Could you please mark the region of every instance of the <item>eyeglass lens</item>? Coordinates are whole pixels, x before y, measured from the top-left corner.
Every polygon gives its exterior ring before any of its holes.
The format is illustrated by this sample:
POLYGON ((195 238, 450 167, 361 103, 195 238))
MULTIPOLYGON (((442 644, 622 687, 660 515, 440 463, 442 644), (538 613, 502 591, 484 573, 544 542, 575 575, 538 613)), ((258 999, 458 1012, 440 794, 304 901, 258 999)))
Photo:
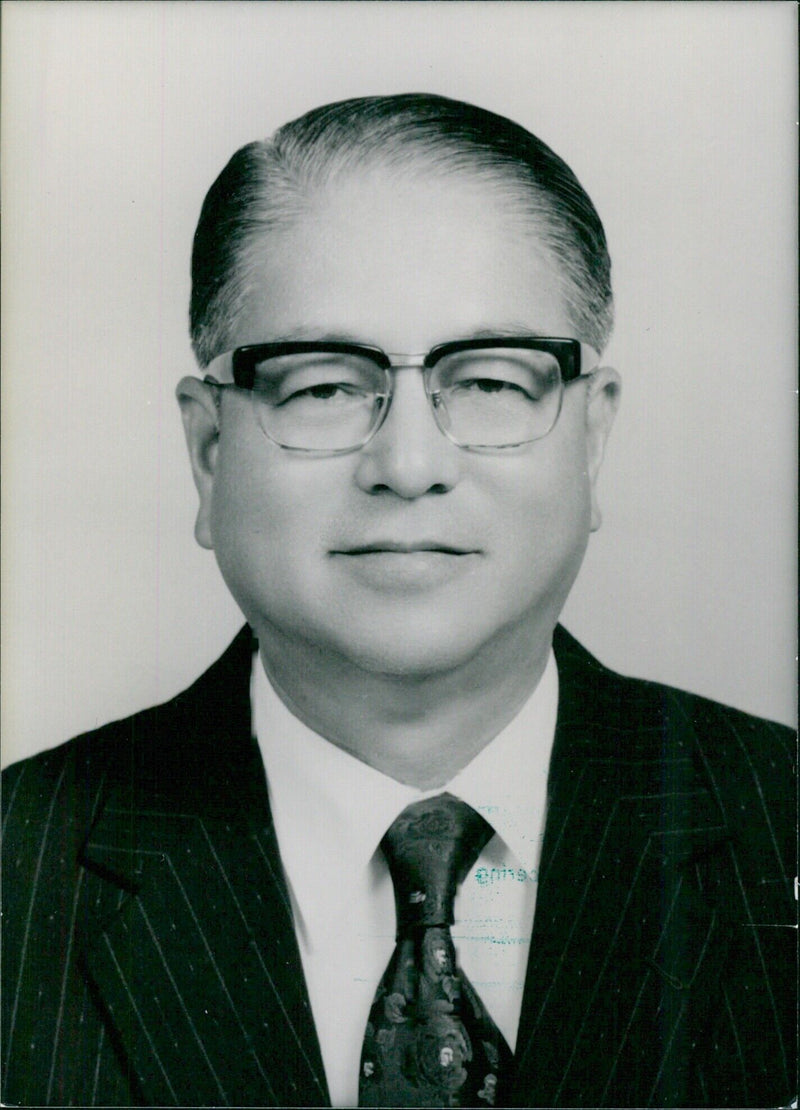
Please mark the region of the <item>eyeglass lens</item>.
MULTIPOLYGON (((367 441, 380 422, 389 400, 391 374, 365 354, 317 351, 271 357, 256 364, 253 391, 259 421, 267 435, 282 446, 303 450, 337 451, 357 448, 367 441)), ((426 387, 437 423, 444 433, 460 446, 499 447, 525 443, 548 434, 557 419, 561 397, 561 376, 558 360, 547 351, 505 347, 451 352, 426 372, 426 387)))

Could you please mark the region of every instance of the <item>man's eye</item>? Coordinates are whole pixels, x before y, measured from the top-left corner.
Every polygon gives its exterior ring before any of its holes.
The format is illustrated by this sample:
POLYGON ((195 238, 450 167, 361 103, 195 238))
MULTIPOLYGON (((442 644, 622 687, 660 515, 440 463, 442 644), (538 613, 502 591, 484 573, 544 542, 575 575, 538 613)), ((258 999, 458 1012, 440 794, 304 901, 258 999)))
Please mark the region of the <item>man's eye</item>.
POLYGON ((290 395, 289 400, 299 397, 308 396, 323 400, 333 398, 339 391, 346 391, 346 387, 339 383, 328 382, 330 383, 323 383, 295 391, 290 395))
POLYGON ((511 404, 524 402, 535 403, 541 400, 557 379, 558 367, 550 357, 544 359, 540 352, 517 352, 513 357, 496 352, 480 353, 467 352, 448 357, 439 368, 439 380, 443 392, 453 398, 459 397, 476 401, 492 398, 511 404))
POLYGON ((510 401, 519 400, 536 401, 538 397, 535 391, 520 382, 503 378, 491 377, 475 377, 463 379, 453 384, 450 389, 452 395, 465 395, 477 398, 483 396, 501 396, 510 401))
POLYGON ((372 364, 362 359, 346 359, 333 357, 327 352, 310 352, 299 355, 292 354, 266 360, 257 366, 254 388, 260 399, 275 408, 300 404, 321 406, 340 404, 356 398, 360 399, 374 390, 376 371, 372 364))
POLYGON ((350 400, 363 398, 365 394, 364 388, 351 382, 341 381, 321 382, 300 387, 294 387, 288 384, 275 399, 275 405, 280 406, 312 401, 345 403, 350 400))
POLYGON ((507 390, 524 392, 521 386, 514 382, 493 378, 476 378, 471 380, 467 380, 459 384, 458 388, 465 389, 472 389, 486 393, 497 393, 507 390))

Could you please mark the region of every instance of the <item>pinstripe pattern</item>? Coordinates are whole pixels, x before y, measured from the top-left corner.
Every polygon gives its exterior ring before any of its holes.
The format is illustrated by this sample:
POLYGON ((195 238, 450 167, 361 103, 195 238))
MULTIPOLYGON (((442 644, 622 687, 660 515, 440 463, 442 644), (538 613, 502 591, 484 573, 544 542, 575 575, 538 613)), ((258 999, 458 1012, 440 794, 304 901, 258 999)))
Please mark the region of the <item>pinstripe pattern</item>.
POLYGON ((570 692, 561 705, 549 783, 549 808, 533 937, 517 1048, 518 1106, 779 1106, 794 1098, 796 909, 791 880, 796 873, 793 741, 788 731, 674 690, 613 675, 588 658, 570 637, 559 635, 556 645, 562 687, 570 692))
MULTIPOLYGON (((250 634, 245 630, 218 664, 176 700, 11 768, 5 778, 3 1101, 23 1105, 325 1105, 327 1094, 258 754, 249 737, 250 634)), ((613 676, 559 629, 556 644, 562 694, 549 783, 549 805, 536 916, 517 1047, 516 1106, 760 1106, 789 1104, 793 1087, 795 953, 793 742, 787 731, 675 690, 613 676)))
POLYGON ((23 1104, 320 1105, 328 1098, 300 965, 258 753, 250 738, 248 693, 251 639, 245 632, 221 661, 192 689, 168 706, 143 714, 10 769, 6 779, 5 952, 5 1100, 23 1104))

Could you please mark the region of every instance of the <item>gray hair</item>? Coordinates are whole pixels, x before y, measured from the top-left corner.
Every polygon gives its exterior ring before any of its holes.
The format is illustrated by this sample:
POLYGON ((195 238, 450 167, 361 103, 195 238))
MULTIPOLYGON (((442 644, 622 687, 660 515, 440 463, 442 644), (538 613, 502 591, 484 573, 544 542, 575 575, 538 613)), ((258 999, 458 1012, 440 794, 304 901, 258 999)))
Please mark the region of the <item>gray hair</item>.
POLYGON ((330 185, 339 176, 374 165, 448 173, 465 173, 482 178, 535 221, 537 235, 560 265, 567 308, 578 337, 600 352, 606 347, 613 325, 613 300, 610 277, 611 265, 604 229, 595 207, 570 168, 546 144, 519 125, 503 117, 462 102, 428 93, 350 99, 318 108, 279 128, 271 138, 244 146, 234 154, 205 197, 194 239, 190 315, 192 346, 201 367, 233 345, 232 333, 254 278, 252 245, 271 231, 291 226, 308 208, 312 194, 330 185))

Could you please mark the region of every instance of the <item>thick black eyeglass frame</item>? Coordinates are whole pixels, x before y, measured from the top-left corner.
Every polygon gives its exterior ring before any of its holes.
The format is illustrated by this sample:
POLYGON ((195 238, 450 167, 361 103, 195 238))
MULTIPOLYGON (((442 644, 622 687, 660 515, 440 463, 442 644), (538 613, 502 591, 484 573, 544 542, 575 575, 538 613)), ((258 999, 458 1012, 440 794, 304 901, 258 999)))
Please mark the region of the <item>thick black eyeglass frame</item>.
MULTIPOLYGON (((597 367, 596 360, 590 371, 582 368, 584 349, 599 358, 592 349, 575 338, 524 336, 486 337, 450 341, 433 346, 426 354, 400 354, 388 353, 377 346, 337 340, 291 340, 246 345, 216 357, 206 367, 205 382, 217 388, 235 387, 253 393, 256 383, 256 366, 263 361, 288 355, 321 352, 348 354, 369 358, 386 373, 386 392, 380 395, 390 402, 392 394, 390 375, 393 370, 411 368, 430 370, 446 356, 470 350, 518 348, 541 351, 555 357, 559 366, 562 387, 581 377, 588 377, 597 367), (220 381, 216 374, 232 376, 232 381, 220 381)), ((388 414, 390 404, 386 404, 365 442, 353 447, 332 449, 300 448, 278 443, 283 449, 316 454, 342 454, 360 449, 376 434, 388 414)), ((446 436, 464 450, 497 451, 524 445, 515 443, 497 446, 461 444, 442 429, 446 436)), ((561 406, 560 400, 553 427, 558 422, 561 406)))
MULTIPOLYGON (((289 355, 328 351, 333 353, 360 355, 369 358, 384 370, 392 370, 392 357, 382 349, 372 345, 335 341, 286 341, 251 345, 240 347, 232 352, 231 368, 234 384, 243 389, 252 390, 255 384, 255 367, 264 360, 289 355)), ((581 343, 574 339, 527 337, 514 338, 459 339, 434 346, 423 358, 423 367, 430 370, 443 358, 451 354, 480 349, 517 348, 540 350, 554 356, 559 364, 562 382, 566 383, 581 375, 581 343)), ((403 355, 398 357, 417 359, 416 355, 403 355)))

